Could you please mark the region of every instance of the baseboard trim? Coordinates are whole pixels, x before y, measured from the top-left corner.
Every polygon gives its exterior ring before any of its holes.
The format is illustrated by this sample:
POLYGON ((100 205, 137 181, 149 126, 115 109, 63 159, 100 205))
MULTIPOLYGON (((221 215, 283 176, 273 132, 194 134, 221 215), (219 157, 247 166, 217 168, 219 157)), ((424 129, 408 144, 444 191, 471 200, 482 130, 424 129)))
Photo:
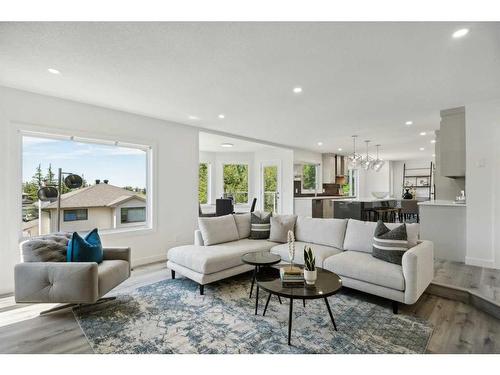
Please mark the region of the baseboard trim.
POLYGON ((493 259, 487 259, 470 257, 466 257, 465 260, 465 264, 475 266, 487 268, 491 268, 495 269, 499 267, 495 267, 495 263, 493 259))
POLYGON ((449 299, 454 300, 468 304, 500 320, 500 303, 492 300, 479 294, 473 290, 451 285, 436 282, 432 282, 426 290, 426 293, 449 299))
POLYGON ((146 265, 163 261, 167 262, 167 256, 165 251, 165 254, 159 254, 154 256, 144 257, 136 259, 133 259, 131 267, 133 268, 138 267, 144 265, 146 265))

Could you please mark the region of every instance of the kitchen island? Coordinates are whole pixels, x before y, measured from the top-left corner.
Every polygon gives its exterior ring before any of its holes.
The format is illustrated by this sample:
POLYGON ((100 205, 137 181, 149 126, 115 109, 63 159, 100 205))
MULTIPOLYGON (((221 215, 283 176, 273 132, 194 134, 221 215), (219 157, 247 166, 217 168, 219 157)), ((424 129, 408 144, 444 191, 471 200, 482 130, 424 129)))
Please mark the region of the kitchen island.
POLYGON ((333 218, 333 202, 337 200, 344 199, 352 199, 352 197, 340 196, 325 196, 319 195, 317 196, 307 196, 303 197, 299 196, 294 197, 294 213, 298 216, 306 217, 323 218, 333 218))
POLYGON ((370 209, 381 207, 396 207, 397 203, 397 199, 389 198, 384 199, 368 198, 353 198, 351 199, 339 199, 334 202, 334 213, 333 217, 336 218, 343 219, 350 218, 358 220, 365 220, 365 212, 370 209))
POLYGON ((466 259, 466 204, 460 203, 456 203, 450 200, 432 200, 419 203, 420 229, 420 239, 433 241, 435 258, 465 263, 466 259))

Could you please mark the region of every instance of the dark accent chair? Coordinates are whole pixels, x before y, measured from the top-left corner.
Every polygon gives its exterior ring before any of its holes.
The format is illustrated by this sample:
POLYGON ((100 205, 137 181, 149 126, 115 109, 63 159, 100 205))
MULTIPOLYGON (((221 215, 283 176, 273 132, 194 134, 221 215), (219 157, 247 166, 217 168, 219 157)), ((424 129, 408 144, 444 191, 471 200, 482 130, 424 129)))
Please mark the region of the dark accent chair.
POLYGON ((255 211, 256 204, 257 200, 257 198, 253 198, 253 199, 250 211, 251 213, 255 211))
POLYGON ((418 201, 416 200, 403 200, 405 199, 401 200, 401 208, 400 217, 404 222, 409 221, 416 220, 417 224, 419 222, 419 218, 418 201))
POLYGON ((216 216, 222 216, 234 213, 234 208, 233 199, 222 198, 220 199, 216 199, 216 216))

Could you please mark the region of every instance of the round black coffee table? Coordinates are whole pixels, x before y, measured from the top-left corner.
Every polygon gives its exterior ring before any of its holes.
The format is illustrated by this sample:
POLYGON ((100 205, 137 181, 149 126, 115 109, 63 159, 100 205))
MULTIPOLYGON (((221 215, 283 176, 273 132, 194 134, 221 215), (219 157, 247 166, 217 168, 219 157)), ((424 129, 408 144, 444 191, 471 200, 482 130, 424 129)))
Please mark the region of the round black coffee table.
MULTIPOLYGON (((291 335, 292 321, 293 303, 294 299, 301 299, 305 301, 307 299, 324 299, 326 306, 335 330, 337 330, 335 322, 327 297, 334 295, 342 288, 342 280, 337 274, 321 268, 317 267, 317 279, 314 286, 305 285, 298 287, 283 287, 280 277, 279 269, 275 268, 270 268, 266 269, 262 272, 257 273, 256 280, 258 286, 269 293, 264 310, 263 315, 265 315, 272 294, 290 299, 288 333, 288 345, 291 345, 291 335)), ((288 267, 286 265, 282 267, 288 267)))
MULTIPOLYGON (((251 286, 249 298, 251 298, 257 274, 261 267, 268 267, 276 264, 281 261, 281 256, 267 252, 253 252, 244 254, 241 258, 242 262, 246 264, 253 265, 254 269, 251 286)), ((256 292, 258 301, 258 293, 259 291, 257 286, 256 292)), ((257 304, 255 314, 257 314, 257 304)))

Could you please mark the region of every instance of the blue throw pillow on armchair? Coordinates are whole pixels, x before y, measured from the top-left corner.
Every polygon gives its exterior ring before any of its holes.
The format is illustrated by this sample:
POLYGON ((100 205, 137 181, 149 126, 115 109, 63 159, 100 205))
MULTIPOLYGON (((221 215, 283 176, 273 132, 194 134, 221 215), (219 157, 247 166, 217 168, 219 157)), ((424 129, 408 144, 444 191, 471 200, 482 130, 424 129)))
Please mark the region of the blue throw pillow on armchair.
POLYGON ((68 244, 67 253, 67 262, 92 262, 101 263, 103 260, 103 251, 101 242, 97 228, 90 232, 83 238, 76 232, 74 232, 72 237, 68 244))

